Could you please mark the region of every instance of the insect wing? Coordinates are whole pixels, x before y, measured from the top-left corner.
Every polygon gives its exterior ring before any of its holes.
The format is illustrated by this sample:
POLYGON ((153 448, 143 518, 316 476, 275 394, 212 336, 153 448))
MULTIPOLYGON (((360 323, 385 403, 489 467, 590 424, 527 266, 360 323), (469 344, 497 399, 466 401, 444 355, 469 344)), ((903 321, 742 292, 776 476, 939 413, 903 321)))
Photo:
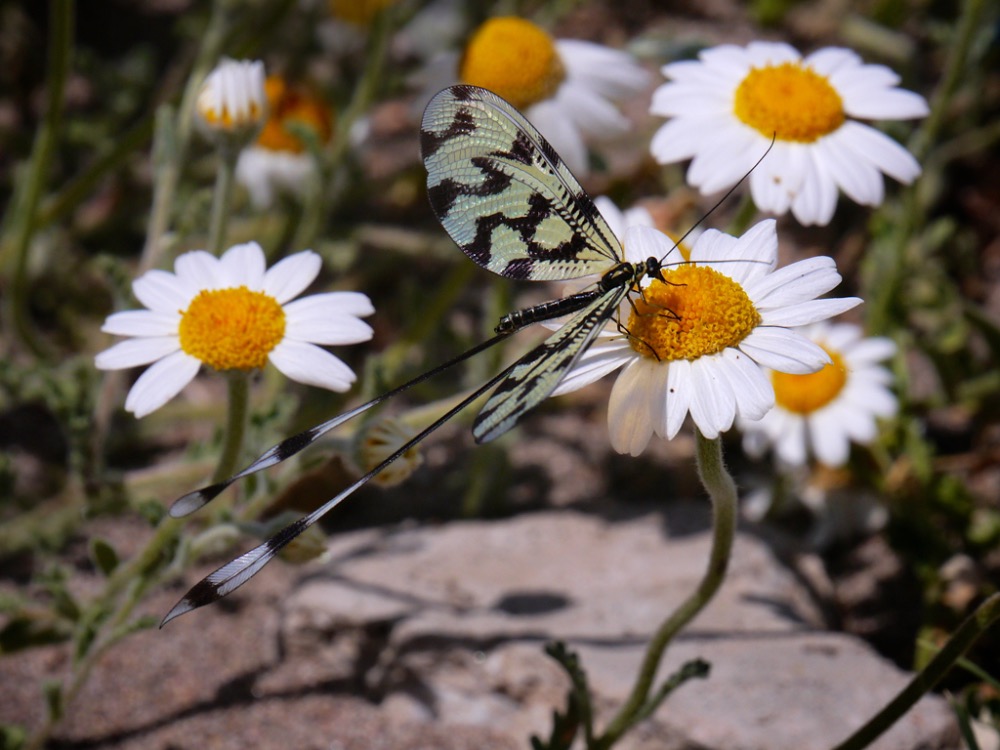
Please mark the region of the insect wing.
POLYGON ((428 194, 432 208, 446 231, 468 256, 483 267, 508 278, 535 280, 569 279, 602 272, 623 258, 620 244, 595 205, 552 147, 514 107, 488 90, 470 86, 453 86, 438 93, 426 107, 421 128, 421 149, 428 176, 428 194))
POLYGON ((574 316, 561 328, 516 363, 507 377, 501 381, 480 412, 473 425, 473 436, 478 443, 491 441, 511 429, 523 416, 551 394, 579 356, 589 345, 629 292, 631 285, 626 284, 611 288, 574 316))

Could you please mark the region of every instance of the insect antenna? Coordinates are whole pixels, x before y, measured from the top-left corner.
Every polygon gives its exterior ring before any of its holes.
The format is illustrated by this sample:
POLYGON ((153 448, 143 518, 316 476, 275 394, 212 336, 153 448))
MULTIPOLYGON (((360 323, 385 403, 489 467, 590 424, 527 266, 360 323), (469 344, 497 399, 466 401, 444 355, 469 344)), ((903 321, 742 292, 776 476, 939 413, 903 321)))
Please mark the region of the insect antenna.
POLYGON ((771 141, 766 150, 748 170, 742 175, 738 181, 734 184, 693 224, 687 230, 674 244, 672 248, 659 259, 661 263, 673 250, 677 249, 692 232, 697 228, 725 202, 731 197, 734 193, 749 177, 752 173, 762 162, 767 156, 774 146, 776 139, 776 133, 773 133, 771 141))
POLYGON ((160 623, 161 628, 170 621, 188 612, 219 600, 244 584, 260 571, 283 548, 366 483, 505 378, 516 367, 514 363, 479 387, 455 406, 401 446, 392 454, 345 489, 312 512, 288 525, 261 544, 217 569, 192 587, 185 595, 167 614, 160 623))

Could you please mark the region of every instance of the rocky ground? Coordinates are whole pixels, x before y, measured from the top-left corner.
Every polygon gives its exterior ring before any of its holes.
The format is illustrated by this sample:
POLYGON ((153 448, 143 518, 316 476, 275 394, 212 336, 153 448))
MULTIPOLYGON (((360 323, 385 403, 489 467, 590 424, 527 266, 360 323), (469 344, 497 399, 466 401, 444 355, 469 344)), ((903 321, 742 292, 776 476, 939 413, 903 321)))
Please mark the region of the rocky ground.
MULTIPOLYGON (((599 717, 606 720, 627 693, 650 632, 696 584, 708 556, 707 515, 703 503, 672 503, 668 509, 639 506, 612 515, 566 508, 524 514, 504 520, 392 525, 337 535, 327 560, 299 568, 276 564, 224 603, 187 615, 164 629, 141 632, 106 654, 49 747, 119 749, 288 747, 300 749, 527 748, 529 735, 549 732, 552 710, 564 707, 567 681, 560 667, 543 653, 544 644, 558 638, 580 654, 593 688, 599 717)), ((699 656, 712 664, 709 679, 688 682, 621 744, 620 748, 818 750, 834 746, 899 691, 909 677, 857 638, 827 630, 811 584, 776 558, 771 547, 746 531, 738 537, 729 576, 719 596, 667 652, 662 675, 699 656)), ((41 682, 63 675, 70 649, 53 645, 0 659, 0 721, 37 725, 42 719, 41 682)), ((927 697, 873 747, 883 750, 960 748, 955 722, 943 698, 927 697)), ((150 598, 147 611, 162 615, 183 591, 181 585, 150 598)), ((209 570, 190 571, 186 585, 209 570)))

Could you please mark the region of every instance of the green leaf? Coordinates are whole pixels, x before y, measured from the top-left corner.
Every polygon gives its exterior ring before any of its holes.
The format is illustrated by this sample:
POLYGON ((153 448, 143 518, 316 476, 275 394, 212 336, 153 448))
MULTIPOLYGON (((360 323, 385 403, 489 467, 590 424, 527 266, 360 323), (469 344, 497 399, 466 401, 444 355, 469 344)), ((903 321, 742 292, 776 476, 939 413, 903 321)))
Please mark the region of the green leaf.
POLYGON ((91 538, 89 545, 90 556, 95 566, 105 577, 109 576, 116 568, 119 562, 119 558, 117 553, 110 543, 103 539, 99 538, 91 538))
POLYGON ((29 648, 65 642, 71 636, 68 628, 54 620, 31 617, 23 614, 11 619, 0 631, 0 654, 7 654, 29 648))

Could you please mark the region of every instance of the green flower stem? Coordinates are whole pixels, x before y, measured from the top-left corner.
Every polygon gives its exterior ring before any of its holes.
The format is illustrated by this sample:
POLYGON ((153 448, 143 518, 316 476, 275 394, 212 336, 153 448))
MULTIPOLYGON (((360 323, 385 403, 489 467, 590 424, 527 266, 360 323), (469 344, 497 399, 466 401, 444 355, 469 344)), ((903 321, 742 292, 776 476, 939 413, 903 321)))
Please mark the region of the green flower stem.
POLYGON ((349 104, 337 118, 335 131, 331 139, 329 155, 323 170, 322 184, 307 197, 299 227, 295 235, 292 247, 297 249, 311 247, 319 233, 322 222, 329 213, 330 205, 338 198, 333 187, 342 164, 351 147, 350 138, 352 128, 359 119, 370 110, 380 88, 384 83, 384 64, 392 31, 394 27, 394 10, 391 6, 378 15, 371 30, 366 56, 363 76, 355 87, 349 104))
POLYGON ((225 246, 227 223, 233 189, 235 171, 239 150, 231 145, 223 143, 219 149, 220 161, 214 190, 209 232, 208 252, 216 256, 220 256, 225 246))
POLYGON ((62 122, 65 86, 69 73, 73 48, 74 0, 50 0, 50 21, 46 112, 35 138, 29 162, 21 173, 17 188, 4 222, 13 226, 9 242, 4 238, 0 251, 4 268, 10 261, 13 265, 13 278, 8 287, 7 312, 14 329, 24 344, 39 358, 45 355, 45 346, 35 337, 27 311, 28 273, 28 259, 31 243, 37 224, 37 212, 48 177, 62 122), (9 262, 5 256, 9 254, 13 257, 9 262))
POLYGON ((735 215, 727 229, 727 233, 735 236, 739 236, 743 234, 749 226, 751 222, 757 214, 757 208, 750 193, 749 186, 742 196, 735 215))
POLYGON ((737 503, 738 496, 735 483, 725 468, 720 437, 708 440, 696 428, 698 470, 700 478, 710 497, 713 509, 712 546, 706 571, 696 590, 662 624, 651 639, 631 693, 625 703, 593 746, 594 750, 607 750, 637 721, 644 715, 653 683, 664 651, 674 637, 706 607, 721 586, 728 566, 735 534, 737 503))
POLYGON ((222 452, 211 482, 218 482, 232 475, 242 452, 246 429, 248 414, 249 390, 249 373, 239 370, 227 371, 228 399, 228 408, 226 430, 222 452))
MULTIPOLYGON (((894 229, 885 242, 873 244, 862 265, 861 272, 868 327, 872 332, 891 332, 894 319, 902 319, 899 311, 894 310, 894 306, 907 303, 901 298, 905 278, 911 264, 906 255, 926 220, 926 208, 918 192, 918 183, 901 192, 899 208, 885 205, 878 212, 884 222, 894 229)), ((929 114, 910 139, 909 148, 915 158, 927 168, 935 162, 930 156, 951 109, 951 104, 958 87, 967 75, 970 56, 974 49, 974 37, 982 28, 986 0, 965 0, 953 41, 948 45, 946 62, 941 81, 931 98, 929 114)))
POLYGON ((974 48, 973 41, 975 36, 982 31, 983 14, 987 5, 986 0, 966 0, 962 8, 954 39, 947 47, 947 57, 941 80, 930 101, 930 113, 910 140, 910 150, 918 161, 924 161, 938 137, 945 120, 949 113, 949 105, 960 83, 965 79, 969 57, 974 48))
POLYGON ((981 635, 1000 619, 1000 592, 985 600, 970 617, 966 619, 945 645, 896 697, 868 722, 843 742, 836 746, 833 750, 859 750, 869 745, 909 710, 922 696, 933 688, 981 635))
POLYGON ((170 223, 174 199, 181 170, 184 164, 193 126, 195 105, 202 83, 220 55, 229 24, 230 0, 216 0, 209 22, 202 39, 197 58, 188 79, 174 119, 167 108, 161 108, 157 115, 157 137, 154 152, 155 181, 152 205, 146 238, 137 271, 137 276, 157 265, 162 251, 162 238, 170 223))

